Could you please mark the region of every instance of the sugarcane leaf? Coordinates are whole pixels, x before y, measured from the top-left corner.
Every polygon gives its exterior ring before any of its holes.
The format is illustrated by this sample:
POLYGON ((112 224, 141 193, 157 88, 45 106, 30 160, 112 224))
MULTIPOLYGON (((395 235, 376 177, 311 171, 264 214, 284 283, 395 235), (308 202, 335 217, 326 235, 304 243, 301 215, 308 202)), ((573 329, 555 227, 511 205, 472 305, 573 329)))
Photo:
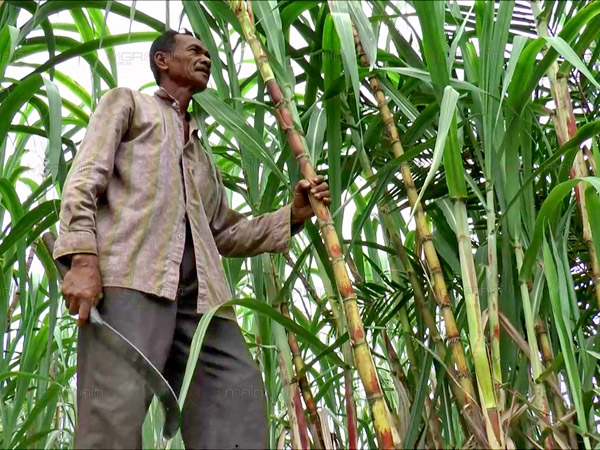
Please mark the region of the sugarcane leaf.
POLYGON ((554 37, 550 36, 546 36, 545 38, 548 43, 562 56, 572 65, 585 75, 588 80, 600 89, 600 85, 584 63, 564 39, 559 36, 554 37))
POLYGON ((283 62, 285 53, 284 47, 283 36, 281 32, 283 28, 280 15, 279 14, 279 9, 275 0, 264 0, 252 3, 253 9, 257 17, 256 24, 261 24, 266 36, 266 41, 269 49, 277 61, 283 62))
POLYGON ((354 91, 355 103, 357 115, 360 108, 359 104, 360 92, 360 88, 358 72, 358 67, 354 42, 351 19, 349 14, 344 12, 331 12, 333 22, 338 35, 341 46, 341 54, 346 76, 349 77, 354 91))
POLYGON ((21 106, 29 100, 36 92, 43 82, 43 78, 38 74, 28 77, 11 90, 6 97, 2 99, 2 103, 0 105, 0 116, 2 119, 0 122, 0 145, 4 142, 12 119, 21 106))
POLYGON ((265 146, 264 141, 260 135, 251 127, 246 122, 239 112, 228 105, 216 95, 214 91, 210 89, 206 89, 205 91, 195 94, 194 98, 202 108, 216 120, 220 124, 224 126, 233 133, 236 138, 244 148, 250 152, 256 160, 260 162, 270 169, 279 178, 281 182, 287 185, 286 178, 274 161, 265 146))
MULTIPOLYGON (((402 75, 408 76, 428 83, 432 83, 432 78, 430 73, 424 70, 409 67, 405 68, 401 67, 384 67, 376 69, 377 71, 398 73, 402 75)), ((454 78, 449 78, 449 84, 454 88, 459 90, 474 91, 472 92, 482 93, 481 89, 472 83, 454 78)))
POLYGON ((218 48, 214 39, 212 30, 207 20, 205 10, 200 2, 192 2, 184 1, 182 5, 193 29, 199 36, 211 56, 211 74, 214 78, 219 94, 222 98, 229 96, 229 89, 223 77, 223 68, 219 53, 218 48))
POLYGON ((287 30, 292 24, 303 12, 312 8, 316 6, 320 3, 320 0, 295 0, 295 1, 287 3, 281 12, 282 29, 287 30))
MULTIPOLYGON (((113 35, 103 38, 96 39, 77 45, 70 47, 58 55, 50 59, 36 69, 33 73, 42 73, 51 68, 63 62, 75 57, 85 55, 93 50, 138 42, 152 41, 158 36, 158 32, 134 32, 132 33, 113 35)), ((110 87, 116 87, 116 82, 110 73, 104 69, 106 73, 103 78, 109 82, 110 87)), ((95 66, 97 70, 101 67, 105 67, 100 63, 95 62, 90 65, 95 66)), ((57 43, 61 42, 57 38, 57 43)))
POLYGON ((595 189, 592 185, 588 185, 585 190, 585 195, 586 209, 588 214, 594 245, 596 251, 596 255, 600 255, 600 195, 597 189, 595 189))
POLYGON ((18 30, 14 27, 9 25, 4 27, 0 33, 0 80, 4 78, 4 75, 7 64, 11 61, 15 48, 16 41, 18 36, 18 30))
MULTIPOLYGON (((455 112, 459 94, 452 87, 447 86, 444 90, 440 111, 440 116, 439 127, 433 154, 433 159, 431 165, 416 202, 415 205, 420 203, 427 188, 435 176, 444 156, 444 150, 446 146, 446 141, 455 112)), ((410 217, 412 218, 416 210, 414 207, 411 211, 410 217)))
POLYGON ((404 448, 414 448, 417 436, 417 430, 419 430, 423 416, 422 412, 424 407, 425 397, 427 394, 427 388, 429 385, 429 380, 433 358, 432 354, 428 352, 425 355, 425 360, 422 364, 417 387, 410 414, 409 423, 406 429, 407 431, 405 436, 403 437, 402 444, 404 448))
MULTIPOLYGON (((564 280, 564 273, 561 269, 559 261, 555 261, 555 255, 558 255, 558 250, 552 236, 551 237, 552 250, 544 234, 543 245, 543 250, 544 270, 548 286, 549 295, 553 313, 553 318, 564 358, 568 381, 571 387, 570 391, 573 402, 577 411, 578 423, 584 433, 587 433, 587 422, 581 395, 581 383, 579 378, 578 369, 573 346, 573 340, 572 331, 569 326, 570 314, 565 315, 565 310, 569 307, 563 303, 569 298, 566 292, 566 280, 564 280)), ((584 435, 584 444, 586 448, 591 448, 589 442, 589 438, 584 435)))
POLYGON ((324 110, 316 107, 312 112, 310 118, 306 138, 309 153, 311 161, 318 162, 323 149, 323 145, 327 123, 326 115, 324 110))
POLYGON ((47 159, 53 181, 56 182, 58 176, 60 160, 60 156, 62 151, 62 141, 61 137, 62 131, 62 100, 57 86, 51 81, 44 78, 44 83, 49 105, 49 128, 47 131, 48 141, 47 159))

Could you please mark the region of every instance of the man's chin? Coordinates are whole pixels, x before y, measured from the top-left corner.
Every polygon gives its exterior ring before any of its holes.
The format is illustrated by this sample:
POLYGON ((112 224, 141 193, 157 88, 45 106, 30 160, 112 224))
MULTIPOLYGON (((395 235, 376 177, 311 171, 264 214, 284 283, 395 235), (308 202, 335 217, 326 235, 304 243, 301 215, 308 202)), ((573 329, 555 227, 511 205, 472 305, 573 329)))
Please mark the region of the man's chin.
POLYGON ((198 93, 203 91, 206 90, 207 86, 207 83, 196 83, 198 84, 194 84, 192 88, 193 88, 193 94, 198 93))

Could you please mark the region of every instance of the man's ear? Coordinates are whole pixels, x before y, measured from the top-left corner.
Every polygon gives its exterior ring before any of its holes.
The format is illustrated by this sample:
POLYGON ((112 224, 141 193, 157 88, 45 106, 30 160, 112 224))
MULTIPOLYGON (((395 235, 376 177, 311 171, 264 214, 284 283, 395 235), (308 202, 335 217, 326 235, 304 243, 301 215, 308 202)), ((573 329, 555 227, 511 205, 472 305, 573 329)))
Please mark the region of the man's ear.
POLYGON ((167 71, 169 62, 168 52, 157 51, 154 55, 154 61, 157 67, 162 71, 167 71))

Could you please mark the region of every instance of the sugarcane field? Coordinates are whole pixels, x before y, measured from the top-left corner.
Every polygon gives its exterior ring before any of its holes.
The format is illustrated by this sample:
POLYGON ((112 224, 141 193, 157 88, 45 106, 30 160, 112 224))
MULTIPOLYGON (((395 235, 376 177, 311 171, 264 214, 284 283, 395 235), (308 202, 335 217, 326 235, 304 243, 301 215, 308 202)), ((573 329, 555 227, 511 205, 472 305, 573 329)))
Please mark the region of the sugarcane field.
POLYGON ((600 0, 0 0, 0 351, 0 449, 433 449, 600 450, 600 0))

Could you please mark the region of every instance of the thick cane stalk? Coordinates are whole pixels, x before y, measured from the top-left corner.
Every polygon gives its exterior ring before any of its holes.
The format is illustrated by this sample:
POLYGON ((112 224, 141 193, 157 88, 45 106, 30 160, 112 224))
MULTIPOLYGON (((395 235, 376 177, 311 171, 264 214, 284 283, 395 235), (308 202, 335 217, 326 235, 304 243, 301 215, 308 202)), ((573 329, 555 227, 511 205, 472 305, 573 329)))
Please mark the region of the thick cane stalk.
MULTIPOLYGON (((352 361, 352 352, 350 343, 347 341, 342 344, 342 354, 345 365, 343 369, 344 373, 344 395, 346 415, 346 425, 347 439, 345 447, 351 450, 356 450, 358 447, 358 428, 356 404, 354 396, 354 391, 352 361)), ((345 331, 346 327, 343 316, 340 312, 341 308, 339 300, 339 295, 328 277, 324 277, 322 280, 331 312, 336 333, 339 338, 345 331)), ((322 261, 317 258, 316 263, 318 268, 321 273, 325 272, 322 261)))
MULTIPOLYGON (((352 450, 358 449, 358 429, 356 403, 354 397, 354 388, 351 364, 352 360, 352 355, 350 345, 347 341, 342 346, 343 361, 347 364, 344 368, 344 391, 346 415, 347 440, 346 447, 352 450)), ((344 328, 343 319, 340 313, 339 300, 329 283, 324 282, 325 289, 328 291, 328 296, 329 302, 335 322, 337 333, 338 336, 344 333, 344 328)))
MULTIPOLYGON (((554 355, 547 330, 542 319, 538 318, 536 324, 536 332, 538 336, 540 349, 545 370, 551 365, 554 359, 554 355)), ((548 374, 548 383, 547 396, 551 399, 554 409, 554 417, 559 418, 565 416, 564 401, 559 389, 558 393, 553 390, 553 386, 559 387, 559 381, 555 373, 548 374)), ((577 439, 575 434, 571 428, 562 423, 558 423, 557 428, 568 435, 569 445, 573 448, 577 448, 577 439)))
POLYGON ((487 293, 489 317, 489 327, 491 347, 491 359, 492 373, 495 385, 495 390, 497 397, 499 411, 503 411, 505 403, 505 395, 502 387, 502 375, 500 349, 499 300, 497 250, 496 227, 493 186, 491 181, 486 181, 486 191, 487 239, 488 264, 486 273, 487 287, 487 293))
MULTIPOLYGON (((365 339, 365 332, 359 312, 356 296, 343 258, 342 249, 329 211, 323 202, 310 195, 310 202, 317 218, 327 252, 330 259, 337 286, 340 293, 347 321, 349 334, 357 370, 363 384, 371 410, 378 442, 381 448, 392 448, 394 445, 387 407, 377 375, 375 365, 368 345, 365 339)), ((275 107, 275 113, 281 129, 286 136, 290 148, 298 160, 303 177, 312 182, 316 177, 315 171, 305 151, 305 144, 299 132, 295 129, 291 114, 285 103, 281 90, 275 78, 262 44, 256 36, 253 20, 249 15, 244 0, 230 0, 230 5, 238 18, 245 37, 253 53, 260 73, 270 97, 275 107)))
MULTIPOLYGON (((577 126, 574 114, 573 107, 567 83, 567 78, 559 75, 559 66, 555 60, 547 71, 547 75, 550 82, 552 96, 556 106, 556 113, 552 117, 558 143, 561 146, 574 136, 577 131, 577 126)), ((587 247, 592 280, 598 305, 600 308, 600 266, 594 243, 585 200, 585 183, 581 182, 575 186, 575 192, 580 214, 582 219, 583 239, 587 247)), ((539 0, 535 0, 530 2, 536 21, 536 28, 539 37, 548 37, 548 27, 547 20, 541 13, 541 5, 539 0)), ((572 178, 586 177, 589 173, 585 163, 583 150, 580 148, 576 154, 570 174, 572 178)))
MULTIPOLYGON (((290 350, 292 354, 292 359, 297 379, 308 414, 310 420, 309 425, 310 430, 313 437, 314 448, 319 449, 324 449, 324 441, 322 433, 322 425, 317 411, 316 406, 304 368, 305 367, 296 336, 293 332, 286 330, 290 350)), ((286 317, 291 319, 288 303, 288 298, 284 296, 279 306, 282 314, 286 317)), ((270 257, 271 270, 278 286, 279 285, 278 278, 276 274, 273 254, 270 257)))

